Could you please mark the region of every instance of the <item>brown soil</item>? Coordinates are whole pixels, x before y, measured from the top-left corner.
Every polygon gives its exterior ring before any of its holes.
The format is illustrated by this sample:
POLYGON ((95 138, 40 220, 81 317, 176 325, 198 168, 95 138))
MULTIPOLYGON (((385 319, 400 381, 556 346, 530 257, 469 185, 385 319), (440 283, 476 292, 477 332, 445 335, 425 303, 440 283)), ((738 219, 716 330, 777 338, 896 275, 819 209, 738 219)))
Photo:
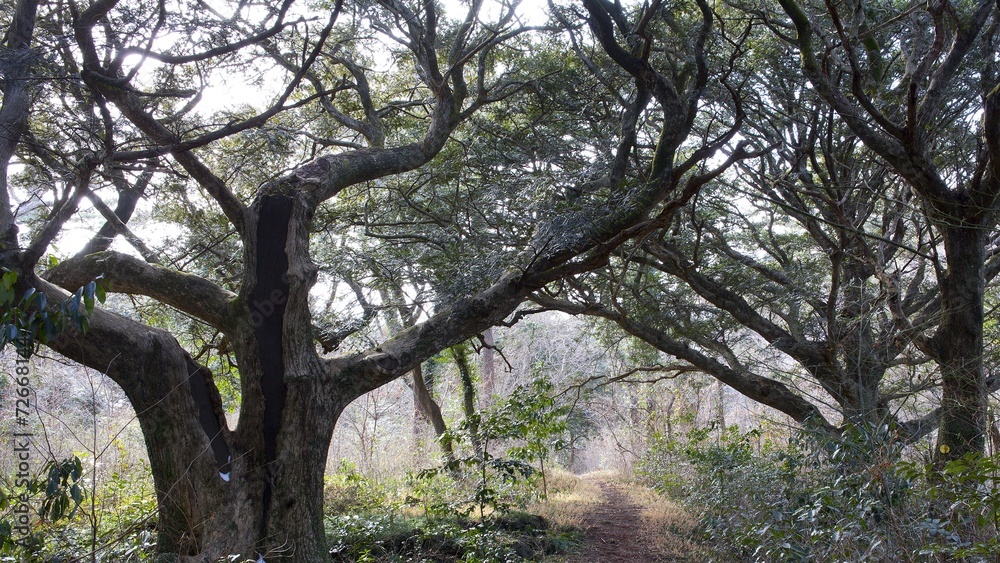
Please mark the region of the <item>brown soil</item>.
POLYGON ((646 563, 676 561, 676 559, 664 556, 654 538, 650 537, 650 532, 642 520, 642 507, 631 502, 627 495, 614 483, 603 481, 599 483, 603 495, 602 502, 594 507, 584 518, 583 527, 584 538, 578 554, 567 558, 566 563, 646 563))

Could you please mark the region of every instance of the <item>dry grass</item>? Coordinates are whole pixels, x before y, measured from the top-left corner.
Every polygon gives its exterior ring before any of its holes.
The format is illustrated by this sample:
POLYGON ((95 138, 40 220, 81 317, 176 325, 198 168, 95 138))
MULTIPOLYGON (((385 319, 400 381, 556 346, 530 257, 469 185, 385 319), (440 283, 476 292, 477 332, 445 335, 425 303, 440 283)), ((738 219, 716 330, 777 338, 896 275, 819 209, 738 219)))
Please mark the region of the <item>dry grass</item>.
POLYGON ((583 516, 589 512, 593 506, 602 501, 602 494, 599 485, 599 479, 591 478, 590 473, 586 476, 579 476, 566 472, 557 470, 552 472, 547 478, 549 493, 547 499, 536 503, 528 507, 528 512, 542 516, 554 526, 566 528, 582 526, 583 516))
POLYGON ((692 538, 692 532, 698 522, 682 506, 664 497, 651 489, 635 484, 629 484, 622 488, 632 503, 642 507, 641 520, 641 531, 652 543, 666 561, 702 561, 707 559, 707 554, 692 538))

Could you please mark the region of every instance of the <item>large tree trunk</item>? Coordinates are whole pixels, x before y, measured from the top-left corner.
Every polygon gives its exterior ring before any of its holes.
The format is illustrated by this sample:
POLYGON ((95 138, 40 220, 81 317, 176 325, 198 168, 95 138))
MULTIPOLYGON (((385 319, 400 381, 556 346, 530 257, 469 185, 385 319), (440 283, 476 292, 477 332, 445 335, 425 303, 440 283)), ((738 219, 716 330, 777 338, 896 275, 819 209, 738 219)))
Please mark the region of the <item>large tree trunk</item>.
MULTIPOLYGON (((238 361, 242 384, 242 405, 237 429, 228 430, 221 399, 208 370, 194 362, 171 335, 95 309, 91 331, 81 340, 69 335, 52 344, 55 349, 84 364, 107 363, 109 375, 122 386, 136 410, 146 440, 158 501, 158 552, 186 561, 211 561, 232 555, 255 559, 323 562, 329 559, 323 524, 323 477, 332 430, 345 405, 368 390, 362 385, 335 385, 334 374, 349 377, 357 357, 333 364, 320 359, 313 340, 308 304, 308 293, 316 278, 308 253, 310 206, 293 197, 264 195, 248 211, 249 234, 243 243, 247 268, 240 296, 216 294, 223 310, 216 320, 225 327, 238 361), (116 342, 127 355, 109 349, 107 342, 116 342)), ((117 255, 106 255, 104 259, 85 258, 115 279, 117 255)), ((186 305, 197 309, 200 296, 190 284, 185 291, 165 290, 163 295, 186 295, 186 305)), ((88 262, 65 262, 68 271, 86 277, 88 262)), ((164 273, 148 267, 127 279, 164 273)), ((58 281, 70 286, 79 281, 68 275, 58 281)), ((177 276, 176 284, 191 283, 189 277, 177 276)), ((52 301, 62 297, 52 288, 52 301)))
MULTIPOLYGON (((219 394, 207 369, 196 364, 168 332, 146 327, 96 308, 91 317, 91 330, 83 339, 67 333, 49 344, 56 350, 78 362, 104 363, 106 373, 123 388, 136 412, 145 440, 158 503, 158 552, 175 555, 178 559, 211 554, 212 558, 239 552, 239 546, 251 548, 255 529, 252 524, 259 496, 248 492, 249 460, 230 448, 232 436, 227 428, 219 394)), ((38 280, 53 301, 63 298, 66 294, 38 280)))
POLYGON ((958 458, 969 452, 982 452, 984 447, 984 431, 986 423, 987 397, 982 361, 983 345, 984 254, 985 231, 978 227, 955 224, 942 228, 948 265, 946 274, 940 281, 942 300, 942 317, 933 344, 937 351, 942 381, 941 415, 937 441, 937 452, 939 461, 958 458))
POLYGON ((248 235, 245 244, 246 281, 241 293, 234 341, 241 372, 243 403, 236 435, 237 454, 247 461, 234 466, 234 471, 242 469, 244 474, 232 476, 249 488, 244 497, 256 508, 245 515, 254 529, 254 550, 268 560, 286 558, 296 561, 324 561, 328 559, 322 513, 323 479, 329 445, 337 418, 347 404, 357 396, 352 389, 331 389, 327 367, 318 355, 312 335, 308 296, 317 274, 310 259, 308 245, 312 209, 300 199, 282 195, 265 194, 249 208, 248 235))
MULTIPOLYGON (((147 435, 151 464, 159 500, 158 553, 176 554, 178 560, 201 561, 236 555, 251 559, 261 556, 267 561, 326 562, 329 558, 323 526, 323 477, 330 434, 342 407, 329 391, 304 379, 292 378, 287 387, 288 399, 297 401, 295 409, 286 409, 274 445, 274 459, 259 455, 260 450, 244 451, 238 444, 229 473, 221 471, 213 458, 205 455, 207 435, 186 424, 177 424, 181 418, 166 406, 154 417, 146 416, 142 426, 147 435), (193 444, 185 450, 173 446, 184 443, 193 444), (155 447, 159 443, 171 447, 155 447)), ((251 442, 255 438, 273 439, 268 432, 240 432, 251 442)), ((247 421, 252 428, 263 429, 263 425, 247 421)))

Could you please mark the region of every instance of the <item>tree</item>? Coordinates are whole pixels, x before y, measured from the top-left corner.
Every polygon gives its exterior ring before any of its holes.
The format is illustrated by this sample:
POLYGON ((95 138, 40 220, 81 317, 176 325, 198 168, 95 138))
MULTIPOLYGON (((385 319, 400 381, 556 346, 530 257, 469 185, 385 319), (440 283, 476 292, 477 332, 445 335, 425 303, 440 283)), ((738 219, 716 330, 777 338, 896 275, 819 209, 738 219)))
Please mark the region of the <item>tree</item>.
MULTIPOLYGON (((564 284, 531 296, 542 307, 605 318, 661 351, 683 361, 666 367, 676 371, 704 371, 754 400, 782 411, 801 423, 829 432, 834 429, 819 408, 765 368, 776 361, 775 357, 748 361, 747 353, 770 346, 815 370, 828 363, 823 353, 824 343, 810 342, 803 333, 783 325, 782 319, 800 314, 780 308, 800 305, 802 292, 814 295, 822 281, 815 278, 805 279, 780 270, 795 267, 790 257, 785 264, 766 264, 741 254, 726 242, 732 235, 750 238, 740 246, 752 255, 763 253, 781 257, 783 244, 758 231, 774 219, 773 202, 758 203, 752 195, 744 195, 755 186, 743 178, 756 167, 743 159, 739 178, 716 177, 712 184, 739 183, 732 191, 712 185, 700 192, 695 203, 649 237, 618 248, 609 266, 567 280, 564 284), (747 335, 757 330, 756 339, 747 335)), ((762 103, 758 99, 768 95, 751 93, 767 89, 767 76, 758 76, 759 68, 743 66, 742 53, 761 50, 758 23, 740 13, 727 13, 726 33, 714 37, 715 68, 726 69, 726 78, 741 85, 739 110, 748 110, 742 134, 757 145, 759 158, 772 158, 786 132, 782 124, 762 135, 754 134, 764 105, 782 103, 773 96, 762 103)), ((722 113, 702 115, 707 125, 735 119, 722 113)), ((819 374, 832 385, 836 368, 819 374)), ((787 125, 788 115, 781 115, 774 120, 787 125)), ((810 112, 804 109, 794 115, 793 121, 810 112)), ((670 22, 674 27, 684 23, 679 17, 670 22)))
MULTIPOLYGON (((679 369, 698 369, 806 425, 829 433, 836 430, 821 408, 830 398, 848 423, 879 426, 888 423, 904 441, 917 440, 960 411, 965 420, 985 420, 985 396, 999 384, 981 373, 982 336, 963 340, 961 346, 944 345, 962 325, 967 336, 981 330, 982 318, 955 296, 971 279, 982 285, 996 278, 997 262, 991 248, 977 258, 939 259, 942 231, 964 223, 941 216, 914 185, 914 180, 883 154, 859 118, 842 115, 846 109, 830 102, 832 84, 852 84, 852 97, 868 111, 863 93, 877 85, 862 70, 836 67, 834 58, 799 75, 788 49, 772 37, 784 38, 768 13, 743 5, 728 13, 728 27, 758 69, 742 77, 749 85, 741 101, 748 114, 741 134, 759 147, 774 146, 755 162, 742 161, 738 172, 708 189, 670 227, 632 247, 620 247, 610 267, 578 277, 560 291, 533 297, 542 306, 611 319, 630 333, 685 362, 679 369), (936 368, 940 370, 945 400, 905 421, 896 413, 914 394, 938 388, 936 368), (804 390, 781 372, 789 359, 809 383, 804 390), (978 340, 980 348, 959 362, 954 355, 978 340), (958 386, 976 394, 957 400, 958 386), (822 71, 827 82, 817 85, 813 73, 822 71)), ((979 97, 989 98, 967 77, 943 91, 931 92, 924 106, 926 138, 907 141, 919 162, 941 167, 940 177, 956 184, 954 198, 978 192, 981 202, 969 201, 969 211, 988 200, 992 179, 988 130, 967 129, 979 97), (962 167, 971 161, 979 172, 962 167), (940 147, 931 162, 931 147, 940 147), (988 142, 975 143, 981 133, 988 142)), ((913 37, 923 32, 895 27, 877 42, 895 47, 914 41, 911 66, 927 54, 921 72, 929 73, 937 57, 913 37)), ((827 44, 846 43, 849 35, 868 48, 868 38, 854 15, 855 34, 826 38, 827 44)), ((982 234, 994 225, 982 208, 974 230, 982 234)), ((969 54, 970 60, 989 60, 988 40, 969 54)), ((890 83, 904 71, 884 69, 877 84, 890 83)), ((967 46, 957 45, 948 65, 962 62, 967 46)), ((880 114, 867 120, 886 128, 889 121, 880 114)), ((941 68, 940 73, 973 72, 971 65, 964 70, 941 68)), ((950 36, 946 26, 939 30, 941 41, 950 36)), ((957 455, 952 445, 938 454, 957 455)), ((880 109, 887 112, 893 107, 887 98, 880 109)))
MULTIPOLYGON (((745 155, 741 147, 714 169, 706 161, 733 138, 737 127, 725 127, 705 137, 691 134, 705 88, 724 91, 708 68, 705 47, 714 22, 707 3, 696 1, 693 41, 677 40, 684 52, 664 61, 644 23, 667 10, 650 10, 630 24, 621 6, 600 0, 586 0, 584 12, 563 12, 563 21, 579 33, 579 20, 588 20, 597 39, 587 60, 598 76, 607 78, 611 113, 621 115, 612 147, 586 153, 601 182, 575 182, 577 198, 557 198, 550 188, 512 244, 498 249, 490 276, 438 303, 428 318, 362 350, 329 357, 320 353, 311 300, 322 265, 314 263, 316 234, 335 226, 318 220, 341 204, 365 215, 367 192, 432 162, 478 110, 530 93, 538 76, 522 76, 504 66, 505 45, 526 32, 509 3, 499 2, 495 20, 486 24, 483 2, 471 2, 463 20, 450 21, 429 1, 338 2, 319 13, 299 15, 291 0, 279 4, 236 2, 211 10, 116 0, 49 5, 37 18, 35 2, 20 0, 8 37, 16 55, 47 54, 34 64, 6 67, 2 115, 8 131, 24 133, 4 139, 4 199, 0 202, 1 266, 19 274, 18 291, 37 290, 53 302, 101 275, 109 292, 133 294, 170 307, 222 336, 217 345, 233 354, 241 386, 237 427, 228 427, 214 376, 169 331, 98 306, 90 315, 87 335, 67 331, 47 341, 48 347, 82 364, 103 371, 124 390, 136 412, 146 441, 158 498, 158 551, 184 561, 214 560, 231 554, 306 562, 326 560, 321 493, 330 437, 339 414, 354 399, 417 368, 424 359, 504 321, 530 293, 565 276, 600 266, 618 244, 663 224, 708 181, 745 155), (124 194, 118 213, 103 201, 109 190, 179 203, 169 208, 178 225, 201 224, 214 238, 181 250, 188 258, 156 264, 137 235, 124 194), (227 70, 263 88, 281 79, 267 108, 232 110, 213 116, 197 111, 200 95, 227 70), (84 198, 102 215, 92 250, 48 269, 41 259, 71 220, 87 222, 84 198), (363 64, 363 53, 375 50, 410 69, 376 79, 378 64, 363 64), (49 206, 48 214, 15 214, 14 203, 35 196, 49 206), (129 240, 140 255, 102 248, 109 229, 129 240), (6 183, 15 146, 22 166, 13 185, 6 183)), ((533 186, 521 184, 510 198, 527 198, 533 186)), ((512 163, 496 165, 511 174, 512 163)))
POLYGON ((945 263, 937 263, 936 274, 941 294, 941 319, 932 334, 917 334, 914 342, 940 365, 942 384, 941 410, 936 453, 939 463, 983 450, 987 407, 987 388, 983 367, 983 321, 984 271, 989 233, 995 224, 995 209, 1000 190, 1000 106, 995 48, 998 10, 995 2, 986 1, 963 4, 931 3, 918 9, 877 2, 844 6, 778 0, 795 31, 784 37, 798 49, 803 72, 818 95, 833 109, 859 139, 905 180, 919 199, 944 252, 945 263))
POLYGON ((905 441, 917 440, 935 428, 937 412, 924 412, 907 420, 899 416, 899 406, 934 387, 927 358, 914 349, 893 320, 890 304, 919 327, 936 321, 936 290, 925 283, 926 230, 910 221, 903 198, 884 197, 876 186, 880 168, 865 169, 862 154, 852 154, 856 147, 820 147, 814 142, 827 136, 780 131, 770 138, 793 138, 811 142, 766 154, 759 165, 740 165, 739 176, 701 191, 696 202, 669 228, 635 246, 622 246, 608 268, 578 276, 562 292, 532 297, 545 307, 609 320, 682 363, 657 368, 667 372, 703 371, 760 403, 776 409, 808 428, 834 435, 841 420, 828 420, 829 406, 835 407, 843 423, 871 427, 888 425, 905 441), (888 291, 902 292, 907 298, 895 304, 885 299, 888 291), (814 150, 826 158, 809 163, 803 155, 814 150), (917 236, 921 241, 912 249, 903 242, 917 236), (834 169, 812 168, 821 162, 831 163, 834 169))

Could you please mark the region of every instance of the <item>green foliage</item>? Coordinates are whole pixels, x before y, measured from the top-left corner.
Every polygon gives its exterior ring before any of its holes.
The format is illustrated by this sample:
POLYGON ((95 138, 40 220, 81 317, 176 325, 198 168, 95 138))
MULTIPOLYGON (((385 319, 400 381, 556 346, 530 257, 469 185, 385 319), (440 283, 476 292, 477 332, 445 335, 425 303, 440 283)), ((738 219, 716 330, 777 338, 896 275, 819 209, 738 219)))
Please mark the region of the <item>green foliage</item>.
POLYGON ((326 517, 326 531, 331 554, 335 561, 356 561, 361 562, 374 561, 392 551, 393 540, 400 536, 404 536, 411 531, 407 521, 392 514, 345 514, 326 517))
POLYGON ((539 377, 527 385, 516 388, 509 398, 481 422, 481 431, 494 439, 508 439, 519 440, 518 444, 508 449, 507 454, 510 458, 530 464, 536 462, 543 464, 549 458, 551 453, 567 447, 563 437, 568 428, 568 407, 557 405, 554 396, 554 386, 547 378, 539 377))
POLYGON ((425 520, 389 514, 360 513, 335 516, 326 518, 326 529, 332 560, 337 562, 458 561, 472 563, 497 563, 535 560, 535 554, 552 552, 559 548, 559 537, 550 541, 545 534, 547 523, 539 517, 529 515, 525 517, 508 519, 497 525, 456 518, 425 520))
POLYGON ((54 460, 49 461, 44 468, 45 478, 34 480, 29 486, 29 491, 33 494, 44 489, 44 497, 40 514, 42 518, 54 522, 64 518, 72 518, 83 500, 83 491, 79 482, 83 472, 82 462, 78 456, 63 460, 58 462, 54 460))
POLYGON ((44 467, 41 476, 23 480, 23 489, 9 492, 0 491, 0 509, 4 514, 4 518, 0 522, 0 555, 11 556, 24 561, 35 561, 46 546, 46 532, 33 525, 29 533, 17 537, 11 520, 7 519, 9 510, 26 507, 26 499, 33 500, 40 492, 42 496, 41 506, 37 512, 43 523, 55 523, 73 518, 85 496, 80 482, 83 472, 83 467, 80 459, 76 456, 61 461, 51 460, 44 467))
POLYGON ((448 471, 426 472, 420 476, 412 475, 406 483, 386 483, 364 476, 350 462, 343 462, 334 474, 327 477, 325 505, 327 512, 325 524, 332 560, 349 562, 428 561, 459 561, 491 563, 521 561, 537 552, 551 552, 566 547, 565 539, 555 533, 549 538, 547 522, 540 517, 514 511, 506 511, 484 520, 468 519, 470 504, 469 497, 462 493, 463 482, 455 479, 448 471), (389 492, 404 492, 408 503, 423 505, 423 515, 409 515, 389 492))
MULTIPOLYGON (((89 318, 97 301, 104 303, 106 298, 106 291, 100 279, 92 281, 80 288, 71 296, 56 305, 49 307, 46 296, 32 288, 27 289, 20 300, 15 304, 16 297, 15 288, 18 277, 16 272, 4 271, 0 284, 0 351, 8 344, 30 336, 30 342, 38 341, 44 344, 55 338, 70 325, 86 334, 89 328, 89 318)), ((18 350, 23 354, 25 350, 18 350)))
MULTIPOLYGON (((20 300, 16 299, 17 272, 4 270, 0 284, 0 352, 10 343, 17 344, 17 353, 28 359, 33 354, 35 342, 48 343, 69 326, 85 334, 89 328, 89 319, 96 302, 105 303, 106 291, 100 279, 89 282, 59 304, 50 307, 45 295, 32 288, 26 290, 20 300)), ((38 516, 51 522, 72 518, 83 499, 83 490, 79 482, 83 472, 80 458, 75 457, 61 461, 50 460, 43 469, 44 478, 35 478, 25 483, 27 494, 33 496, 40 492, 44 493, 38 516)), ((13 527, 6 512, 0 522, 0 554, 8 555, 12 554, 31 560, 44 546, 44 535, 33 532, 15 541, 13 527)), ((10 507, 9 499, 15 495, 0 492, 0 511, 10 507)))
MULTIPOLYGON (((105 561, 136 562, 149 560, 156 543, 154 529, 155 497, 149 487, 139 485, 149 479, 148 466, 124 474, 117 472, 100 484, 98 490, 87 492, 88 502, 84 502, 85 464, 77 457, 60 461, 50 461, 40 476, 29 481, 22 491, 26 496, 41 495, 40 520, 32 525, 30 534, 14 537, 6 526, 0 525, 0 561, 16 561, 30 563, 74 559, 96 550, 105 561), (97 511, 97 530, 92 529, 94 515, 87 512, 92 508, 97 511)), ((6 509, 0 501, 0 510, 6 509)))
POLYGON ((730 427, 714 441, 712 429, 695 429, 682 441, 656 441, 640 467, 643 475, 657 488, 682 498, 700 514, 699 533, 719 560, 769 561, 808 561, 921 560, 943 556, 976 562, 995 555, 999 551, 1000 499, 996 486, 1000 465, 995 459, 971 455, 949 463, 937 471, 932 465, 903 461, 904 448, 892 439, 890 428, 886 427, 848 427, 837 440, 812 436, 792 440, 787 446, 755 445, 760 435, 754 430, 743 432, 730 427))
POLYGON ((1000 483, 1000 462, 995 458, 969 453, 961 458, 947 462, 938 470, 931 464, 902 463, 895 469, 899 475, 920 488, 922 496, 928 500, 929 511, 918 523, 924 539, 920 554, 941 554, 958 559, 966 558, 995 557, 1000 551, 1000 483))
POLYGON ((45 539, 43 535, 36 532, 32 532, 23 537, 15 539, 8 521, 1 521, 0 526, 0 561, 7 562, 34 562, 39 560, 38 555, 44 547, 45 539))
POLYGON ((387 510, 391 511, 399 507, 390 494, 391 484, 386 483, 367 477, 359 471, 356 465, 349 461, 342 459, 336 472, 325 477, 324 496, 324 505, 328 513, 337 514, 348 512, 365 512, 381 510, 387 510))
POLYGON ((538 378, 530 384, 516 388, 507 399, 482 412, 472 414, 456 428, 446 433, 440 439, 450 441, 457 449, 467 451, 467 455, 455 457, 439 467, 422 471, 417 478, 432 481, 443 476, 464 476, 473 479, 475 483, 467 498, 447 503, 424 503, 425 510, 433 511, 443 510, 467 517, 476 508, 481 517, 488 513, 503 514, 526 502, 526 491, 532 491, 529 480, 537 473, 532 463, 538 462, 543 475, 545 461, 552 451, 566 447, 562 437, 567 428, 566 416, 568 409, 555 404, 552 384, 544 378, 538 378), (490 447, 504 447, 502 456, 494 454, 490 447))

